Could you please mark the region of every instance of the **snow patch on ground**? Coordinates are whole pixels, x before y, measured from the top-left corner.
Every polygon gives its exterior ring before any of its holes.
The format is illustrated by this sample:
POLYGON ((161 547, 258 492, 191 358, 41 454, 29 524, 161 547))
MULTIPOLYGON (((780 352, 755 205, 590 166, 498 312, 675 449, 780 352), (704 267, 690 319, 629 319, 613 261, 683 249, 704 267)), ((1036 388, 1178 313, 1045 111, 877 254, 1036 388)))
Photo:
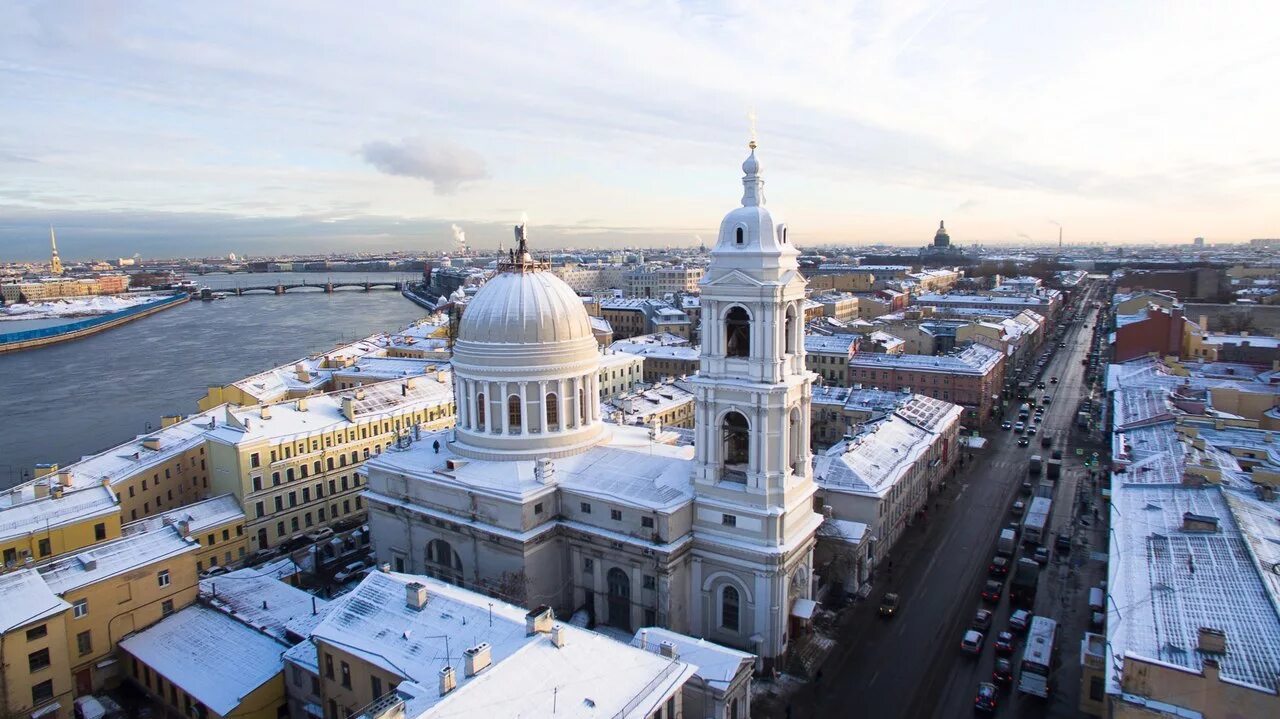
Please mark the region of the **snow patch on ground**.
POLYGON ((0 307, 0 321, 81 317, 105 315, 154 301, 159 298, 152 296, 124 295, 108 295, 55 300, 46 302, 14 304, 0 307))

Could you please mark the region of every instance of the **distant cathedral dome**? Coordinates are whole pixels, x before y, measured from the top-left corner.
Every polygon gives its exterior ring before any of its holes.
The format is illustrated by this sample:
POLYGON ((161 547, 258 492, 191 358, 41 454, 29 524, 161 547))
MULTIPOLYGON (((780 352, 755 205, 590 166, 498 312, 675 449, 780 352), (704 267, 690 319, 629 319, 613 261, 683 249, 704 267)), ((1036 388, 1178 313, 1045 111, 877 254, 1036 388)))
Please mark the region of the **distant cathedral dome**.
POLYGON ((528 253, 522 225, 515 228, 519 247, 499 262, 499 273, 484 285, 466 305, 452 354, 458 419, 454 452, 475 458, 520 460, 569 455, 586 449, 606 437, 599 413, 599 349, 581 297, 528 253))
POLYGON ((933 243, 935 247, 941 248, 950 247, 950 237, 946 230, 944 221, 940 221, 940 225, 935 235, 934 241, 933 243))

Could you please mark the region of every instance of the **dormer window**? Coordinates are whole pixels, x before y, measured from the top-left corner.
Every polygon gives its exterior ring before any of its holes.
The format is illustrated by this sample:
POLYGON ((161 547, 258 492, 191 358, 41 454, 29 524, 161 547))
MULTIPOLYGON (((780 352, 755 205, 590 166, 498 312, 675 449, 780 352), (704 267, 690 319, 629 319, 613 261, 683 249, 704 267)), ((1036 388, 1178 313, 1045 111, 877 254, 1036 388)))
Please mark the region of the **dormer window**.
POLYGON ((745 232, 743 227, 736 228, 735 245, 743 245, 745 241, 745 232))

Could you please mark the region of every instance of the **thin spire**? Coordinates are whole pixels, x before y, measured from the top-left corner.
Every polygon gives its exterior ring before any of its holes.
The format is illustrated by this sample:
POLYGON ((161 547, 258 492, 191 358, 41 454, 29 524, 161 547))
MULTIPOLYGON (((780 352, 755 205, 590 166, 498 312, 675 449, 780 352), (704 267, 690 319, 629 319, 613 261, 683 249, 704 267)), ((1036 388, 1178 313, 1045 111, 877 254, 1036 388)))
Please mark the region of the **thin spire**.
POLYGON ((51 256, 50 267, 51 274, 55 275, 59 275, 63 274, 63 267, 56 245, 56 237, 53 226, 50 225, 51 256))

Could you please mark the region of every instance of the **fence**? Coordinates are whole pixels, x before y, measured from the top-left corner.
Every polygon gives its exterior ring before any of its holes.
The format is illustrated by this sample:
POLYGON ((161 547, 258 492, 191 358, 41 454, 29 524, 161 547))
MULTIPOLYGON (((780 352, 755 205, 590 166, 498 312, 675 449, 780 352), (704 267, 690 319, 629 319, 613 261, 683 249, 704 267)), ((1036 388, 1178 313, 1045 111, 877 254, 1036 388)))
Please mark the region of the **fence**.
POLYGON ((187 301, 187 295, 174 295, 158 301, 141 304, 109 314, 53 326, 4 334, 0 334, 0 346, 16 343, 28 342, 32 340, 76 333, 103 325, 162 308, 172 304, 187 301))

